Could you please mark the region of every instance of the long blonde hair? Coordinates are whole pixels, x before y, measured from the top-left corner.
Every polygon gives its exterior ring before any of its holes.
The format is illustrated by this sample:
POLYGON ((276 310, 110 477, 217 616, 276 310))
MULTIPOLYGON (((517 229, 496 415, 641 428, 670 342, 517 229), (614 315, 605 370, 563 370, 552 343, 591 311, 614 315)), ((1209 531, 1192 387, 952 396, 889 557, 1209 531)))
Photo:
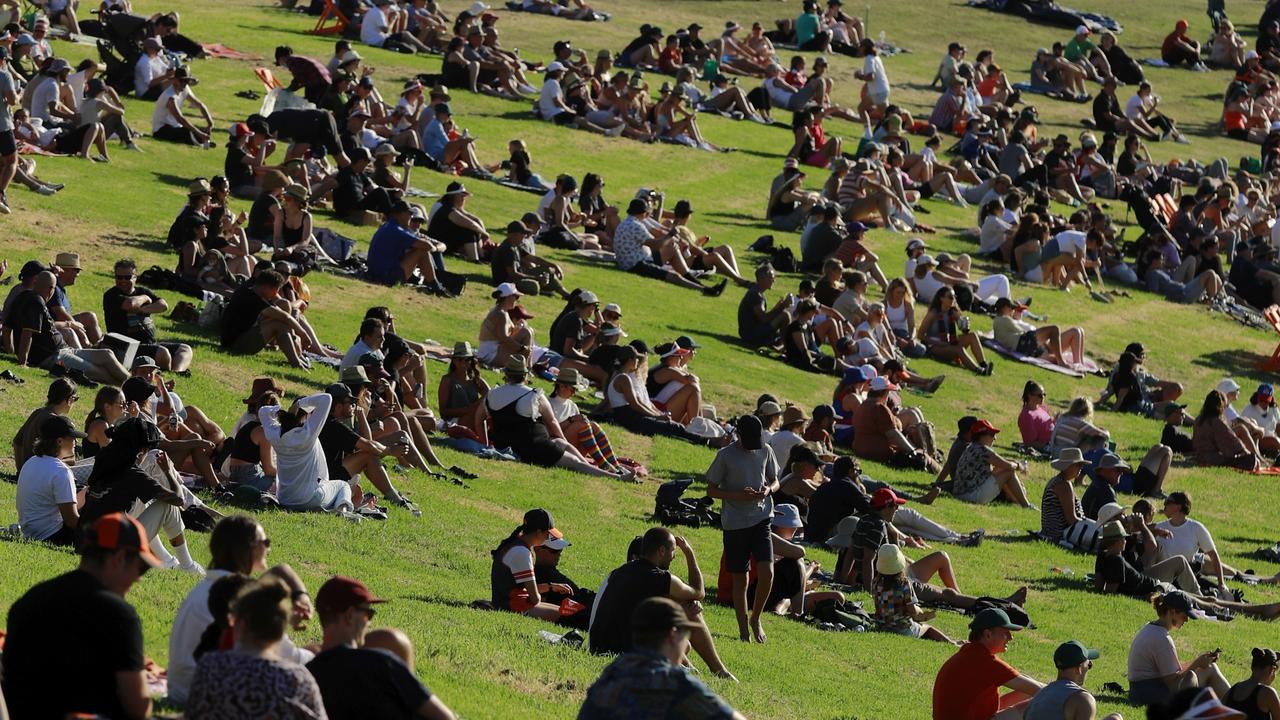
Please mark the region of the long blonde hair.
POLYGON ((888 283, 885 293, 886 305, 891 297, 895 289, 901 287, 904 291, 903 303, 908 306, 914 304, 914 299, 913 294, 909 285, 902 277, 896 277, 888 283))
POLYGON ((1065 414, 1069 416, 1078 417, 1087 421, 1091 420, 1093 415, 1094 410, 1092 401, 1087 397, 1082 396, 1074 399, 1069 406, 1065 414))

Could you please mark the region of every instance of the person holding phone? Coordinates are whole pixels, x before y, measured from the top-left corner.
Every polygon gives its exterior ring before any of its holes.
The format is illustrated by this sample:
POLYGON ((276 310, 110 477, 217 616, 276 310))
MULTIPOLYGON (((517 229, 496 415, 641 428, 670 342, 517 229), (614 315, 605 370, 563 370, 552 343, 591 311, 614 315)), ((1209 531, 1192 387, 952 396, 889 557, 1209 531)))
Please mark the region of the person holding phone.
POLYGON ((1212 687, 1221 698, 1230 690, 1230 684, 1217 665, 1222 649, 1201 653, 1189 662, 1181 661, 1171 635, 1172 631, 1179 629, 1189 620, 1193 605, 1193 599, 1181 591, 1173 591, 1154 597, 1153 604, 1158 619, 1143 626, 1132 642, 1128 656, 1129 701, 1145 706, 1166 702, 1180 690, 1193 687, 1212 687))

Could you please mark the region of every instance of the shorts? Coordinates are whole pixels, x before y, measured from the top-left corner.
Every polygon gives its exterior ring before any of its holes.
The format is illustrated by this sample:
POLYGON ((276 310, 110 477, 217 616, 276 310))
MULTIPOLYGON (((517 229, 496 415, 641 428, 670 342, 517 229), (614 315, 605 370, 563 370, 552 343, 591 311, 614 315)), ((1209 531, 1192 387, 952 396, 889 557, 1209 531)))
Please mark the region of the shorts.
POLYGON ((81 152, 85 136, 90 130, 94 129, 94 125, 85 124, 75 129, 63 132, 54 140, 54 148, 56 152, 66 154, 77 154, 81 152))
POLYGON ((1037 265, 1036 267, 1030 269, 1023 273, 1023 279, 1029 282, 1036 283, 1040 283, 1044 281, 1043 269, 1041 265, 1037 265))
POLYGON ((805 219, 805 212, 802 207, 798 206, 787 214, 774 215, 770 217, 770 223, 773 228, 782 231, 794 231, 800 228, 805 219))
POLYGON ((1190 304, 1198 302, 1205 295, 1204 282, 1205 275, 1203 274, 1197 276, 1185 285, 1180 295, 1176 300, 1184 304, 1190 304))
POLYGON ((330 468, 330 476, 331 480, 340 480, 346 482, 351 481, 352 477, 341 461, 334 466, 330 468))
POLYGON ((1226 133, 1229 138, 1245 141, 1249 140, 1249 134, 1247 129, 1243 128, 1228 129, 1226 133))
POLYGON ((1037 331, 1033 330, 1029 330, 1020 335, 1015 349, 1019 353, 1026 356, 1037 357, 1045 352, 1039 345, 1037 338, 1037 331))
POLYGON ((779 332, 778 328, 768 324, 761 325, 753 325, 746 327, 741 327, 739 331, 740 339, 745 343, 753 347, 760 347, 771 346, 778 342, 779 332))
POLYGON ((1148 706, 1167 702, 1172 695, 1170 690, 1163 679, 1159 678, 1130 682, 1128 695, 1130 702, 1142 706, 1148 706))
POLYGON ((253 488, 261 492, 268 492, 274 480, 265 474, 261 465, 256 463, 250 464, 245 464, 230 466, 230 479, 235 483, 253 488))
POLYGON ((647 278, 665 280, 668 275, 668 271, 663 267, 649 260, 642 260, 633 266, 627 271, 647 278))
POLYGON ((1053 259, 1062 254, 1058 241, 1054 238, 1048 241, 1043 247, 1041 255, 1041 264, 1053 259))
POLYGON ((955 497, 959 500, 970 503, 984 505, 989 504, 1001 495, 1001 490, 999 484, 994 475, 988 475, 981 485, 974 489, 964 494, 957 494, 955 497))
POLYGON ((16 139, 13 130, 0 131, 0 157, 7 157, 15 154, 17 150, 16 143, 16 139))
POLYGON ((49 370, 60 364, 69 370, 77 370, 88 375, 95 369, 93 363, 87 359, 80 356, 74 348, 64 348, 49 356, 39 364, 40 369, 49 370))
POLYGON ((723 531, 723 540, 725 567, 731 573, 747 573, 752 561, 773 563, 773 549, 770 525, 770 519, 766 518, 755 525, 746 528, 723 531))
POLYGON ((907 625, 900 627, 889 627, 881 628, 883 631, 907 637, 918 639, 922 637, 924 633, 924 626, 918 622, 913 620, 908 620, 907 625))
POLYGON ((574 113, 566 111, 561 111, 548 119, 558 126, 564 126, 574 124, 576 121, 577 117, 574 113))
POLYGON ((868 92, 867 99, 876 105, 881 106, 887 105, 890 94, 891 93, 887 90, 882 92, 868 92))
POLYGON ((538 243, 552 248, 570 250, 580 250, 583 246, 583 241, 574 232, 563 226, 548 227, 534 239, 538 243))
POLYGON ((1133 492, 1144 496, 1155 488, 1157 479, 1154 473, 1146 467, 1139 466, 1133 474, 1133 492))
POLYGON ((256 320, 253 325, 239 336, 235 340, 228 349, 233 353, 251 355, 257 353, 266 348, 266 340, 261 329, 259 320, 256 320))
POLYGON ((172 355, 185 344, 176 342, 159 342, 157 343, 144 343, 140 344, 137 350, 137 355, 143 355, 155 358, 159 353, 160 348, 167 351, 172 355))

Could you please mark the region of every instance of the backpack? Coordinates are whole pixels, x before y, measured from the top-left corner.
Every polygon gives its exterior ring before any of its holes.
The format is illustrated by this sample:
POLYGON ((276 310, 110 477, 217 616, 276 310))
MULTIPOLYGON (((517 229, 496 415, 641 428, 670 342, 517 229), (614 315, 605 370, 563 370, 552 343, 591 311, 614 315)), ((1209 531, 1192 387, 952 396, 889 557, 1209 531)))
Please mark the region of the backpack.
POLYGON ((222 295, 213 295, 207 299, 201 308, 198 319, 198 323, 201 328, 209 330, 216 330, 221 328, 223 318, 227 305, 227 301, 222 295))
POLYGON ((798 264, 792 250, 788 247, 774 247, 771 251, 771 263, 777 272, 788 273, 794 273, 798 271, 798 264))
POLYGON ((704 525, 719 526, 721 514, 711 509, 713 499, 705 497, 695 500, 686 500, 681 497, 693 481, 692 477, 668 481, 660 486, 656 493, 654 519, 664 525, 678 525, 696 527, 704 525))
POLYGON ((325 254, 336 263, 341 264, 353 255, 356 243, 352 239, 338 234, 327 228, 319 228, 314 231, 315 237, 325 254))
POLYGON ((965 612, 969 615, 975 615, 982 610, 991 608, 1003 610, 1009 618, 1011 622, 1025 628, 1033 628, 1034 626, 1025 610, 1020 606, 1006 599, 983 596, 977 599, 972 607, 965 612))

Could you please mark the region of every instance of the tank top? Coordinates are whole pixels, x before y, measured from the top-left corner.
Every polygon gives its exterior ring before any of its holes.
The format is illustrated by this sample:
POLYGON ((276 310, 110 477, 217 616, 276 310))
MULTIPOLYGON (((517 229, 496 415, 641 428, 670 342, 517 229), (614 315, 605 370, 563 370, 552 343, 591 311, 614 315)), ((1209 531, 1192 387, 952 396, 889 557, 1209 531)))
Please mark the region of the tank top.
POLYGON ((463 245, 476 242, 476 233, 457 224, 450 219, 452 208, 443 206, 434 213, 429 223, 427 234, 432 238, 444 243, 451 251, 455 251, 463 245))
POLYGON ((297 227, 290 227, 287 218, 282 225, 281 238, 281 247, 291 247, 303 241, 302 235, 303 224, 300 220, 297 227))
POLYGON ((1238 698, 1237 689, 1248 681, 1244 681, 1231 687, 1222 700, 1224 704, 1245 714, 1245 720, 1273 720, 1272 714, 1258 708, 1258 696, 1264 686, 1259 683, 1254 686, 1253 690, 1242 699, 1238 698))
POLYGON ((625 397, 620 392, 615 389, 615 380, 618 378, 623 378, 626 384, 630 386, 637 401, 642 403, 649 399, 648 391, 636 382, 634 377, 630 374, 618 372, 610 380, 608 384, 607 396, 610 407, 615 408, 627 407, 628 403, 625 397))
POLYGON ((523 541, 518 537, 511 537, 500 544, 492 553, 491 578, 491 601, 496 608, 504 610, 510 610, 510 593, 518 588, 511 569, 503 562, 503 558, 510 549, 518 545, 524 545, 523 541))
POLYGON ((233 459, 253 464, 260 463, 261 453, 259 446, 252 441, 252 432, 262 425, 259 420, 255 420, 245 424, 235 435, 230 456, 233 459))
POLYGON ((479 392, 476 386, 472 384, 463 382, 450 376, 445 376, 448 383, 447 405, 448 409, 463 408, 478 400, 479 392))
POLYGON ((1064 705, 1070 697, 1085 690, 1073 682, 1061 679, 1050 683, 1040 690, 1028 705, 1024 713, 1024 720, 1064 720, 1064 705))
POLYGON ((901 305, 895 306, 887 302, 884 304, 886 317, 891 328, 897 331, 905 333, 909 332, 906 310, 907 311, 905 299, 901 305))
MULTIPOLYGON (((1055 475, 1046 485, 1042 496, 1041 511, 1042 535, 1055 540, 1062 537, 1063 533, 1068 528, 1065 514, 1055 492, 1055 486, 1065 481, 1062 475, 1055 475)), ((1083 517, 1081 501, 1073 494, 1073 501, 1076 517, 1083 517)))

